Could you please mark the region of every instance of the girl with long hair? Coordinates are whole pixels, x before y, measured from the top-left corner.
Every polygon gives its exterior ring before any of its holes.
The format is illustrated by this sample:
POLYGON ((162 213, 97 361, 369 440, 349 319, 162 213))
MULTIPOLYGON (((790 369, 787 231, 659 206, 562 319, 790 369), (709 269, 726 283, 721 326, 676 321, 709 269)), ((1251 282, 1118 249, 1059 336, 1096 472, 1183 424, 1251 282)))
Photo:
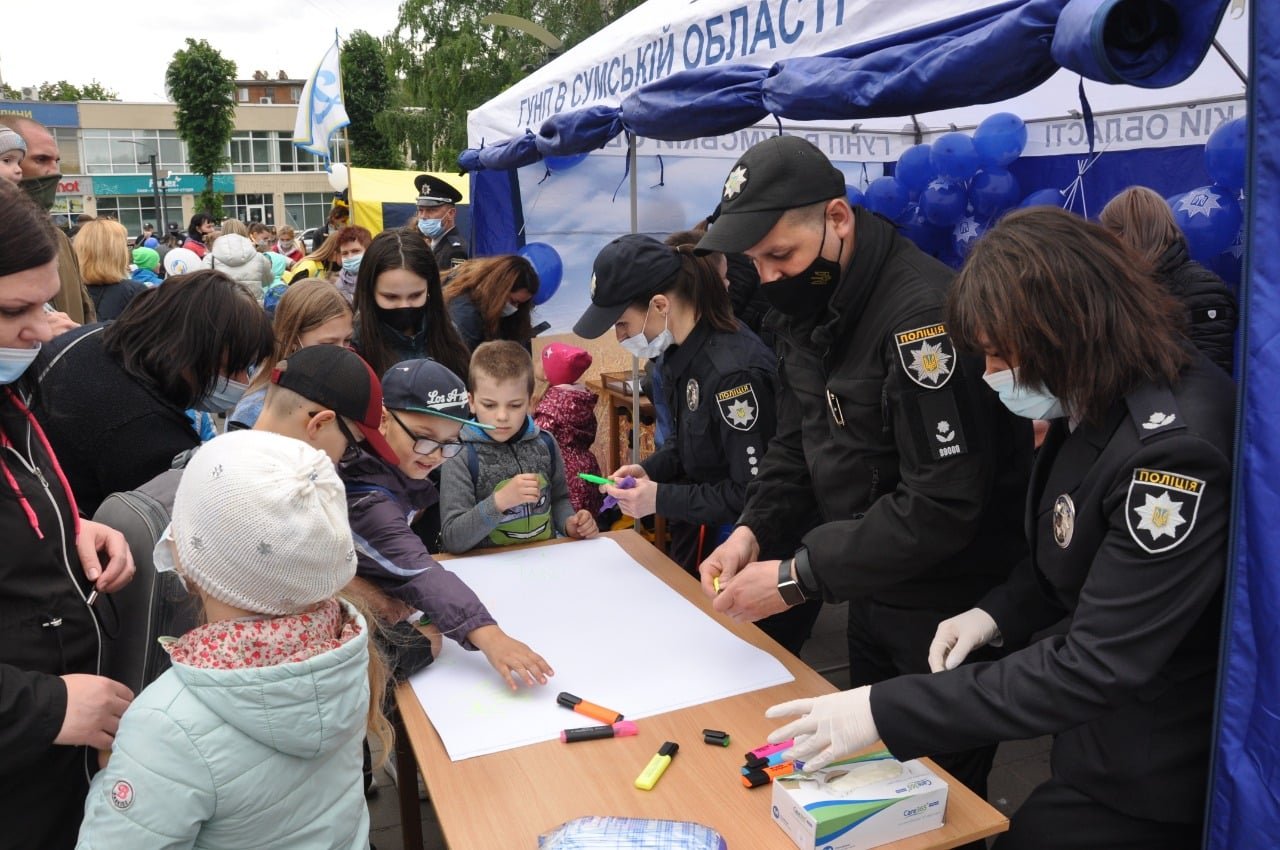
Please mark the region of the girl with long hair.
POLYGON ((532 301, 538 290, 539 279, 532 265, 520 255, 503 255, 495 257, 467 260, 450 275, 445 285, 445 297, 450 317, 470 352, 485 341, 508 340, 516 342, 529 350, 532 333, 530 316, 532 301))

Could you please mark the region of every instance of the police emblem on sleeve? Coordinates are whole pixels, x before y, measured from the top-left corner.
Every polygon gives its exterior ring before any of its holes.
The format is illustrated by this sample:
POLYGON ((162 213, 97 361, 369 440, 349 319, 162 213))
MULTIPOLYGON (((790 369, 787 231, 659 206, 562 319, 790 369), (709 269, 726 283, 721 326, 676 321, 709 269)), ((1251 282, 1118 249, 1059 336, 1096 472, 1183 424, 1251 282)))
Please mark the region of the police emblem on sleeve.
POLYGON ((895 341, 904 371, 913 382, 927 389, 938 389, 949 381, 954 369, 955 351, 944 324, 939 323, 895 334, 895 341))
POLYGON ((748 383, 735 388, 717 393, 716 398, 717 407, 726 424, 739 431, 750 431, 758 417, 759 405, 752 384, 748 383))
POLYGON ((1142 468, 1137 468, 1133 472, 1125 508, 1127 526, 1132 538, 1145 552, 1157 554, 1172 550, 1185 541, 1194 527, 1205 484, 1203 480, 1166 471, 1142 468))

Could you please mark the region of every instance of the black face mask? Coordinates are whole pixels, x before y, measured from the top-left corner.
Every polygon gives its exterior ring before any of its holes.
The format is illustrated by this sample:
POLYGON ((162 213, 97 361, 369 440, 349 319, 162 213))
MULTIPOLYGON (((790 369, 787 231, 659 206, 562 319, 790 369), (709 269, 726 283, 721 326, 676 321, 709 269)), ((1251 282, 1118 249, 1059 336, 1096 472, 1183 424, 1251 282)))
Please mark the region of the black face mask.
MULTIPOLYGON (((839 261, 826 259, 821 255, 825 242, 826 227, 824 222, 823 235, 817 257, 807 268, 798 275, 761 285, 761 290, 774 309, 784 314, 799 317, 815 315, 825 308, 840 277, 841 272, 839 261)), ((843 240, 841 240, 838 255, 843 251, 843 240)))
POLYGON ((42 210, 50 210, 54 203, 59 182, 62 178, 62 174, 55 174, 42 177, 25 179, 20 182, 20 186, 42 210))
POLYGON ((426 314, 426 306, 409 307, 390 309, 376 307, 380 320, 390 327, 407 335, 414 335, 420 331, 426 314))

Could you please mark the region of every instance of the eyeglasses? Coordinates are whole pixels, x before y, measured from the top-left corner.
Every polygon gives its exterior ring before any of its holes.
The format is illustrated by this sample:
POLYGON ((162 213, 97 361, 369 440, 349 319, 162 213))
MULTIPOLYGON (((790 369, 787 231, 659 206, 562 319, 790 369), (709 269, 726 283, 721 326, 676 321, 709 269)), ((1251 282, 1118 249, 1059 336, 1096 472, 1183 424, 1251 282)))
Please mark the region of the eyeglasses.
POLYGON ((448 459, 457 455, 462 451, 463 445, 460 441, 438 441, 433 439, 421 437, 412 431, 396 416, 394 412, 388 409, 387 413, 414 441, 412 448, 415 453, 426 457, 439 449, 443 458, 448 459))
MULTIPOLYGON (((335 421, 340 431, 347 441, 347 446, 340 458, 340 462, 346 463, 355 459, 359 455, 361 442, 352 432, 346 424, 343 417, 339 415, 335 415, 335 421)), ((312 418, 320 412, 316 411, 308 414, 312 418)))

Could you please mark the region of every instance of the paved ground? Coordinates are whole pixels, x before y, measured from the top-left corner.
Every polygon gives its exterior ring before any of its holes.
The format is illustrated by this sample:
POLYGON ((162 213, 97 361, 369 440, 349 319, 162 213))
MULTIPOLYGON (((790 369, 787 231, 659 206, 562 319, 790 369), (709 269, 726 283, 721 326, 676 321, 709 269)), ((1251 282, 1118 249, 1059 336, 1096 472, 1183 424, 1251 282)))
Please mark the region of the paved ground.
MULTIPOLYGON (((1002 813, 1011 814, 1036 785, 1048 778, 1050 738, 1030 740, 1000 745, 989 781, 989 799, 1002 813)), ((838 687, 847 687, 847 653, 844 634, 844 606, 827 605, 824 609, 802 654, 803 659, 838 687)), ((370 802, 372 841, 377 850, 403 850, 396 793, 385 771, 378 774, 379 792, 370 802)), ((426 850, 445 850, 446 846, 431 804, 425 801, 420 808, 426 850)), ((784 840, 779 846, 791 846, 784 840)))

